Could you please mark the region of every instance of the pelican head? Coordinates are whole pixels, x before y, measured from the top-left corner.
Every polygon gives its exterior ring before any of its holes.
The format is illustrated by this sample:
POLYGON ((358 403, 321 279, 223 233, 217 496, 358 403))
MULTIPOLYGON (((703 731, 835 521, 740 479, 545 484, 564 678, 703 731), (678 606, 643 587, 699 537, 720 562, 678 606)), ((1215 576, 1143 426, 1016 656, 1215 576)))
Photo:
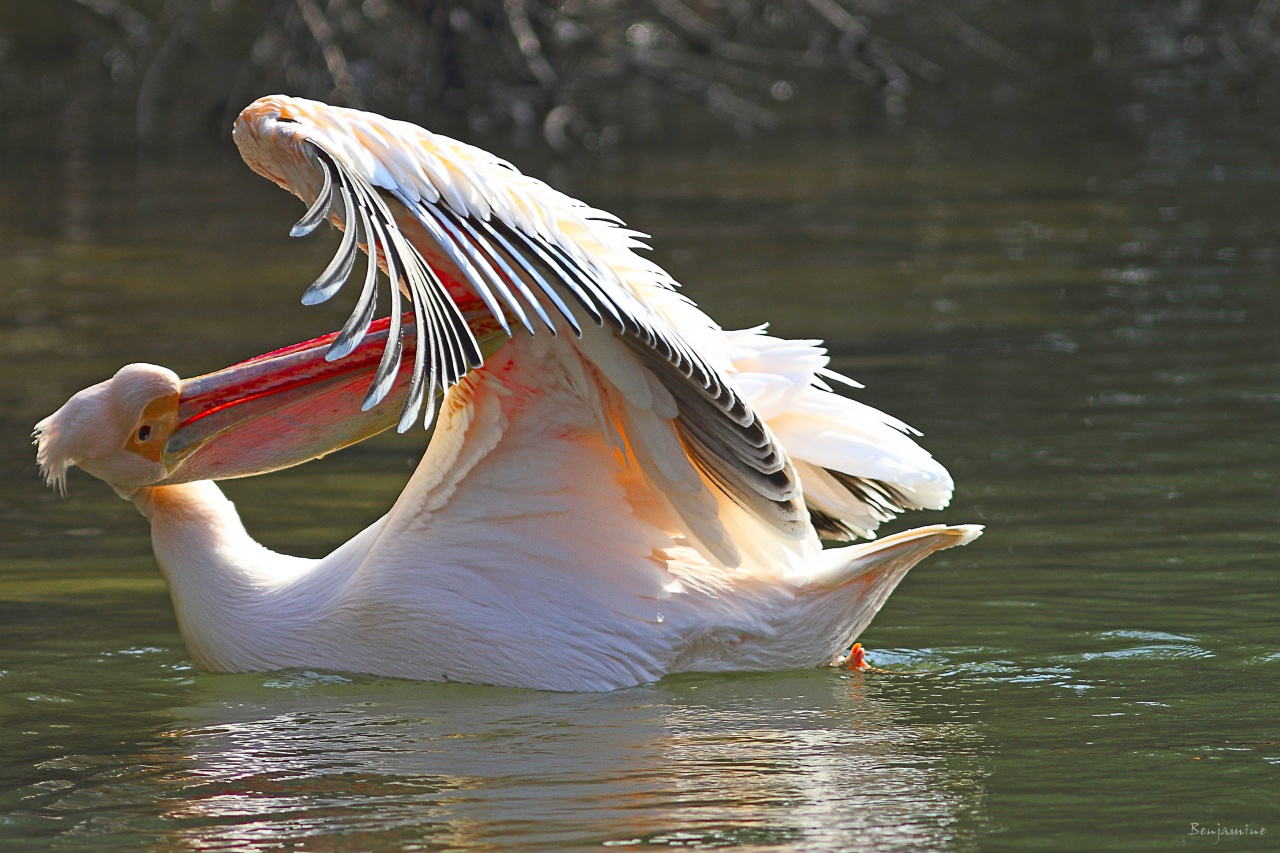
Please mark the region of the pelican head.
POLYGON ((37 459, 46 483, 64 492, 67 469, 74 465, 124 491, 164 479, 168 471, 162 458, 164 447, 178 426, 180 380, 173 371, 154 365, 140 363, 124 366, 111 378, 80 391, 54 413, 37 424, 34 433, 37 446, 37 459))
POLYGON ((66 471, 73 465, 108 483, 125 498, 145 487, 250 476, 300 464, 369 437, 394 425, 408 382, 409 366, 402 370, 390 394, 378 405, 362 411, 359 400, 375 369, 387 334, 387 321, 374 322, 364 342, 349 355, 333 363, 324 358, 334 334, 272 352, 210 374, 182 381, 171 369, 148 364, 131 364, 120 369, 112 378, 78 392, 56 412, 38 423, 34 431, 38 462, 47 484, 65 493, 66 471))

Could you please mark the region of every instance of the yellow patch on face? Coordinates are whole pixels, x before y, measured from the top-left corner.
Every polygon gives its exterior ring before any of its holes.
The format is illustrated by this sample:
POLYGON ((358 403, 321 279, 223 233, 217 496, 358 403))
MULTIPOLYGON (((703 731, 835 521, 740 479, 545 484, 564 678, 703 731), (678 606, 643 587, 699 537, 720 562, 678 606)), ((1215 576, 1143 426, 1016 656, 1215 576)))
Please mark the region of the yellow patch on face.
POLYGON ((164 448, 169 438, 177 428, 179 421, 178 413, 179 397, 177 393, 155 399, 147 405, 138 424, 134 428, 124 448, 152 462, 159 462, 164 448))

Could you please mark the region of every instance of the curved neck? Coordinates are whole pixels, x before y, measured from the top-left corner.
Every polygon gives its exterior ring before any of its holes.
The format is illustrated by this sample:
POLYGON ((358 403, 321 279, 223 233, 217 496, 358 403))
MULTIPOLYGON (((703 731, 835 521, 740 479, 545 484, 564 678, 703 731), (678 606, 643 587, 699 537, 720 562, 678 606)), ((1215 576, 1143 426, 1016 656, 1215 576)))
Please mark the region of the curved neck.
POLYGON ((181 632, 198 665, 208 670, 233 671, 262 668, 275 647, 297 629, 300 619, 313 613, 310 602, 299 600, 297 582, 311 574, 320 562, 275 553, 250 538, 233 505, 213 482, 202 482, 144 488, 131 495, 133 503, 151 523, 154 552, 169 589, 181 632))

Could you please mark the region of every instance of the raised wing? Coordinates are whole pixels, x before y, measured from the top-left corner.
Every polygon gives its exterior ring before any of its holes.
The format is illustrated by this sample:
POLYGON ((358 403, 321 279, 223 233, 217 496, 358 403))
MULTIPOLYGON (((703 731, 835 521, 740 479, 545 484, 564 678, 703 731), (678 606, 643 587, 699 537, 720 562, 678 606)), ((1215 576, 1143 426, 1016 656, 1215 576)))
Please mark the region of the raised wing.
POLYGON ((479 299, 505 331, 516 322, 531 334, 582 333, 584 322, 609 328, 670 393, 677 406, 676 429, 692 460, 705 477, 739 505, 789 537, 800 537, 809 526, 796 472, 769 428, 723 377, 729 361, 718 350, 720 329, 674 290, 676 284, 664 270, 634 254, 644 236, 624 228, 618 218, 574 200, 488 153, 406 123, 295 98, 272 96, 255 102, 236 120, 235 139, 250 166, 311 204, 292 234, 307 234, 328 218, 345 231, 333 260, 302 298, 309 305, 331 298, 352 275, 358 245, 365 245, 370 261, 356 307, 327 356, 340 359, 361 341, 376 311, 377 267, 384 268, 390 280, 392 333, 364 405, 376 406, 392 386, 401 358, 401 293, 409 298, 417 324, 413 379, 398 425, 403 432, 424 408, 427 422, 433 417, 435 389, 447 389, 483 360, 458 306, 460 301, 479 299))

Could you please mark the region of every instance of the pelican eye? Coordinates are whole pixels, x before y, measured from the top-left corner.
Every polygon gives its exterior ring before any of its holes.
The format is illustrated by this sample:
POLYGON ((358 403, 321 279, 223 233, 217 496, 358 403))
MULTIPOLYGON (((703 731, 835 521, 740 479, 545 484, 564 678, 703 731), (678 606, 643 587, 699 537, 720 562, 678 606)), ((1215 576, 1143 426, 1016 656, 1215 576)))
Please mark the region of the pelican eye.
POLYGON ((137 429, 137 440, 140 442, 145 442, 150 438, 152 431, 151 425, 144 424, 137 429))

